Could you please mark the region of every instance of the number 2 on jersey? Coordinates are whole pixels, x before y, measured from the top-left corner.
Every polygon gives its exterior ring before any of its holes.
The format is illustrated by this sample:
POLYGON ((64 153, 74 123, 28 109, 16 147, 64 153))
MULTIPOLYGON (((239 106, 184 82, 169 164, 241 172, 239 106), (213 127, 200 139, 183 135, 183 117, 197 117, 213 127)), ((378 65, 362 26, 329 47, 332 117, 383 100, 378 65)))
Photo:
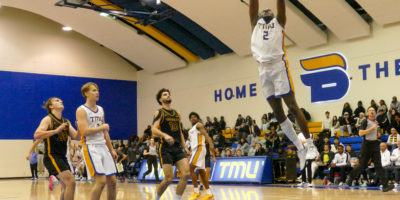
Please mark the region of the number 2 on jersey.
POLYGON ((269 39, 268 36, 268 31, 264 31, 263 40, 268 40, 269 39))

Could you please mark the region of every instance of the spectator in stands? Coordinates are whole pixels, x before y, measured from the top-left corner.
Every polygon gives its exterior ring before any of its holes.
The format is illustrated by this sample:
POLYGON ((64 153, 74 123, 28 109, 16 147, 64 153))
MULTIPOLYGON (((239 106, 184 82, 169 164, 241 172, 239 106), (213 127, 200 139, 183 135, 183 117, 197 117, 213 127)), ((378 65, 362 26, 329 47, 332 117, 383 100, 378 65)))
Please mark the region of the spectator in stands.
POLYGON ((375 101, 374 100, 373 98, 370 103, 370 105, 372 108, 373 106, 376 111, 378 110, 378 107, 375 101))
POLYGON ((222 157, 221 154, 221 150, 220 149, 222 148, 215 148, 215 156, 218 157, 222 157))
POLYGON ((330 172, 329 180, 329 184, 327 185, 332 185, 334 181, 335 173, 335 172, 339 172, 340 177, 340 181, 339 186, 341 186, 345 183, 346 179, 346 173, 350 171, 351 170, 350 163, 350 156, 348 153, 344 152, 344 148, 343 145, 339 145, 338 150, 338 151, 335 155, 333 160, 332 161, 330 172))
POLYGON ((339 146, 342 145, 343 147, 343 144, 341 143, 339 143, 339 138, 335 137, 334 138, 334 144, 331 145, 331 150, 333 153, 337 153, 338 151, 339 146))
POLYGON ((286 154, 283 148, 278 148, 277 155, 278 153, 278 157, 279 159, 283 159, 287 157, 287 152, 286 154))
POLYGON ((243 155, 242 150, 241 149, 237 149, 236 152, 236 157, 242 157, 243 155))
POLYGON ((389 121, 392 125, 392 122, 394 122, 396 114, 398 113, 396 110, 392 109, 388 111, 388 115, 389 121))
POLYGON ((400 135, 395 128, 391 128, 391 133, 388 138, 387 143, 389 149, 393 150, 397 148, 397 143, 400 139, 400 135))
POLYGON ((256 132, 251 132, 253 133, 249 135, 248 140, 250 144, 255 143, 260 143, 261 142, 259 138, 256 134, 256 132))
POLYGON ((130 177, 135 176, 136 176, 136 169, 134 168, 135 164, 137 161, 137 150, 135 146, 135 143, 133 141, 128 145, 127 154, 128 166, 132 166, 133 168, 132 173, 127 175, 130 177))
POLYGON ((329 169, 331 162, 332 161, 334 157, 334 153, 330 151, 330 146, 329 144, 325 144, 323 147, 323 151, 318 156, 316 159, 318 167, 317 171, 316 169, 315 177, 317 176, 321 179, 323 179, 324 175, 324 170, 329 169))
POLYGON ((264 149, 268 147, 269 149, 268 144, 269 134, 266 133, 264 136, 264 137, 260 142, 262 146, 264 149))
POLYGON ((393 163, 394 163, 395 169, 395 187, 397 187, 399 183, 400 179, 400 140, 398 140, 397 143, 397 148, 393 150, 390 158, 393 163))
POLYGON ((347 112, 345 112, 343 117, 340 118, 340 128, 342 138, 344 135, 344 131, 348 131, 350 136, 353 136, 352 131, 352 126, 354 125, 354 121, 353 118, 350 117, 351 114, 347 112))
POLYGON ((247 155, 248 151, 250 147, 248 143, 245 138, 241 138, 236 149, 237 150, 239 150, 240 149, 244 155, 247 155))
POLYGON ((284 148, 287 147, 287 146, 289 142, 289 140, 286 135, 282 132, 280 132, 279 134, 278 132, 278 137, 277 141, 278 139, 278 144, 280 148, 284 148))
POLYGON ((337 117, 338 116, 333 116, 332 121, 331 137, 336 137, 336 133, 340 130, 340 123, 337 117))
POLYGON ((247 127, 251 127, 252 125, 252 118, 248 115, 247 114, 245 121, 247 127))
POLYGON ((267 119, 264 119, 263 117, 262 122, 261 129, 264 133, 265 132, 268 130, 269 126, 267 119))
POLYGON ((365 118, 365 114, 362 112, 360 112, 356 122, 355 125, 357 132, 357 134, 361 125, 361 123, 365 118))
POLYGON ((351 144, 347 144, 346 148, 346 152, 349 154, 351 158, 356 157, 357 157, 355 152, 353 150, 351 144))
POLYGON ((211 119, 208 115, 206 118, 206 122, 204 126, 207 132, 211 132, 209 131, 214 129, 213 124, 211 121, 211 119))
MULTIPOLYGON (((322 145, 324 146, 325 145, 329 145, 329 149, 331 149, 330 146, 331 148, 331 144, 328 136, 327 136, 323 138, 323 142, 322 145)), ((322 149, 318 152, 321 152, 325 149, 322 149)))
POLYGON ((400 113, 400 102, 398 101, 396 96, 393 96, 392 99, 392 101, 390 105, 390 109, 393 110, 394 110, 400 113))
POLYGON ((269 125, 270 130, 274 129, 276 132, 277 126, 278 128, 279 123, 276 118, 274 114, 275 113, 269 113, 270 115, 269 119, 269 123, 270 127, 269 125))
POLYGON ((237 134, 236 135, 238 141, 240 141, 241 138, 247 138, 250 132, 249 127, 249 125, 248 127, 244 121, 243 120, 242 124, 239 129, 237 134))
POLYGON ((360 113, 365 113, 365 108, 363 106, 362 101, 358 101, 357 106, 357 107, 354 111, 354 117, 357 118, 359 117, 360 113))
POLYGON ((224 119, 224 116, 221 116, 220 119, 220 130, 225 130, 226 128, 226 123, 224 119))
POLYGON ((252 120, 251 129, 251 133, 256 133, 256 136, 260 136, 261 132, 260 129, 256 123, 256 121, 254 120, 252 120))
POLYGON ((321 138, 320 137, 317 133, 314 137, 314 144, 317 148, 318 150, 318 152, 322 152, 323 150, 323 139, 321 138))
MULTIPOLYGON (((384 168, 386 179, 390 178, 389 177, 389 172, 390 174, 393 170, 392 169, 391 154, 387 147, 386 143, 382 142, 380 145, 381 163, 383 168, 384 168)), ((377 182, 376 180, 375 182, 377 182)))
POLYGON ((378 113, 380 110, 384 110, 382 111, 386 114, 388 110, 387 106, 384 100, 382 98, 379 102, 378 113))
POLYGON ((272 131, 271 129, 271 134, 268 135, 268 139, 266 143, 266 148, 271 148, 273 152, 276 152, 277 150, 280 146, 277 134, 276 133, 274 128, 272 131))
POLYGON ((213 137, 214 146, 221 147, 223 147, 225 144, 225 137, 223 136, 221 131, 217 131, 217 135, 216 133, 213 137))
POLYGON ((376 116, 376 120, 379 124, 379 126, 382 132, 381 133, 385 134, 386 132, 388 133, 390 132, 389 128, 390 130, 390 124, 386 114, 383 109, 379 109, 378 112, 379 110, 378 114, 379 113, 377 117, 376 116))
POLYGON ((225 152, 225 156, 223 157, 233 157, 233 155, 230 149, 228 148, 226 148, 225 152))
POLYGON ((218 121, 217 117, 214 117, 213 120, 214 120, 212 124, 213 128, 213 129, 217 131, 217 130, 221 130, 220 127, 220 123, 218 121))
POLYGON ((268 121, 268 116, 265 112, 262 116, 261 120, 266 119, 264 120, 268 121))
POLYGON ((391 124, 391 127, 395 128, 399 134, 400 132, 400 113, 396 113, 394 119, 391 124))
POLYGON ((265 151, 265 155, 270 156, 272 158, 273 158, 273 154, 270 150, 270 148, 263 148, 265 151))
POLYGON ((251 147, 250 147, 248 152, 248 156, 255 156, 256 150, 256 144, 257 143, 253 142, 251 143, 251 147))
POLYGON ((329 111, 326 111, 325 113, 325 117, 322 121, 322 124, 321 133, 319 133, 324 135, 322 136, 328 135, 329 137, 332 127, 332 117, 331 119, 329 111))
POLYGON ((347 102, 346 102, 343 107, 342 112, 342 116, 345 116, 346 111, 348 113, 350 117, 353 115, 353 112, 351 108, 349 103, 347 102))
POLYGON ((255 156, 262 156, 266 155, 266 151, 265 150, 260 143, 257 143, 256 145, 256 149, 255 156))
POLYGON ((244 121, 244 119, 241 114, 238 114, 238 117, 235 124, 235 130, 239 130, 241 127, 244 121))

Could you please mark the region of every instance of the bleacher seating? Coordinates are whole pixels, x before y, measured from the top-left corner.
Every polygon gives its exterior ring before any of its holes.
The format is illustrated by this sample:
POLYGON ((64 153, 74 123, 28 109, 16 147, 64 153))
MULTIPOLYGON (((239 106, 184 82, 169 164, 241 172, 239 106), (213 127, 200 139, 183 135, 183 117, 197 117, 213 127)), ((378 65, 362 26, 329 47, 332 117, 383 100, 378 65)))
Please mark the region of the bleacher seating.
POLYGON ((310 133, 313 134, 314 137, 320 133, 322 129, 322 122, 308 122, 308 128, 310 133))

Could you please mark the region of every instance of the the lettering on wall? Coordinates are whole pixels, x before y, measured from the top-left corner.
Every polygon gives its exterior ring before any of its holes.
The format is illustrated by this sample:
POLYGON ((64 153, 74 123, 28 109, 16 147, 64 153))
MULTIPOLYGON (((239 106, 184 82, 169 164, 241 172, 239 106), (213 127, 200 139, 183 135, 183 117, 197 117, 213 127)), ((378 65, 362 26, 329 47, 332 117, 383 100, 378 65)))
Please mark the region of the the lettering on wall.
POLYGON ((350 81, 349 77, 347 73, 348 66, 345 58, 342 54, 338 53, 333 53, 314 57, 302 59, 301 58, 300 63, 305 72, 301 77, 303 84, 311 88, 311 103, 324 102, 338 100, 344 97, 347 93, 350 87, 350 81))
POLYGON ((216 102, 220 102, 224 100, 231 101, 229 100, 238 99, 252 97, 253 97, 257 96, 256 85, 257 87, 256 83, 252 83, 248 85, 244 85, 233 87, 229 87, 225 89, 220 89, 214 90, 214 101, 216 102))
MULTIPOLYGON (((382 62, 377 62, 373 65, 375 65, 375 74, 377 79, 379 79, 382 77, 389 77, 389 67, 391 63, 388 62, 390 61, 384 61, 382 62)), ((369 69, 371 68, 371 64, 364 64, 358 66, 358 69, 362 71, 363 81, 367 80, 368 76, 369 69)), ((400 75, 400 59, 395 59, 393 65, 394 63, 394 73, 397 77, 398 76, 400 75)))

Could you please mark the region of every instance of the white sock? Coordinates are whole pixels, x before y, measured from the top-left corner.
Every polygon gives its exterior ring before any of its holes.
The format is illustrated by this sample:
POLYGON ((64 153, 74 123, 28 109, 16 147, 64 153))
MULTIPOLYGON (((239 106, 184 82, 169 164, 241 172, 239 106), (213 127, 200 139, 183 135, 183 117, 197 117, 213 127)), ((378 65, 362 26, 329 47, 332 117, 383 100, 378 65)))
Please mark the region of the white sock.
POLYGON ((182 198, 182 196, 180 195, 176 195, 176 200, 181 200, 182 198))
POLYGON ((199 187, 194 187, 194 192, 198 194, 201 193, 199 191, 199 187))
POLYGON ((155 200, 160 200, 160 196, 157 194, 155 198, 155 200))
POLYGON ((282 123, 280 125, 281 128, 287 137, 291 140, 298 150, 304 149, 304 147, 302 143, 300 141, 293 127, 293 125, 289 118, 285 118, 287 119, 282 123))

